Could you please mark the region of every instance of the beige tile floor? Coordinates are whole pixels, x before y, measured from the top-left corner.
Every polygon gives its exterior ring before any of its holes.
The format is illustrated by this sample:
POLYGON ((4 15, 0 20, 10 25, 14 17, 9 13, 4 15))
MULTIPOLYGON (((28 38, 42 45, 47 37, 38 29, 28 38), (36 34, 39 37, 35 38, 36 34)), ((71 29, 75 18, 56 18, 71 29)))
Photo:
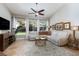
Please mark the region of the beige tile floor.
POLYGON ((65 47, 59 47, 55 45, 48 41, 46 42, 46 46, 44 46, 40 47, 35 45, 35 41, 22 40, 18 40, 15 42, 6 49, 3 53, 9 56, 78 56, 79 54, 79 50, 75 50, 65 47))

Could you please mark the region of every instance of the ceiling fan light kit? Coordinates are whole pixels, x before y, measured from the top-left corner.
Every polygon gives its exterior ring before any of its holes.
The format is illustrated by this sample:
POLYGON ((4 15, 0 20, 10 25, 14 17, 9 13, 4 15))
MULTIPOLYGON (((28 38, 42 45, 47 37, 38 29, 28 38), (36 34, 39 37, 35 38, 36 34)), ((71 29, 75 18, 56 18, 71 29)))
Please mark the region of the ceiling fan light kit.
POLYGON ((36 13, 37 16, 40 14, 36 13))

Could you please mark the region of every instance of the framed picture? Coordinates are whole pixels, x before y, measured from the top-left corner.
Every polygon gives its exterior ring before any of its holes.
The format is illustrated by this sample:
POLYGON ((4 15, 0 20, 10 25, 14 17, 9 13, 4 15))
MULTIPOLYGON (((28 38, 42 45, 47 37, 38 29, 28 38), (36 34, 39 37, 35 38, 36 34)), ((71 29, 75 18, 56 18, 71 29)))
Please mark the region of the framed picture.
POLYGON ((59 30, 63 30, 63 22, 59 23, 58 22, 55 26, 56 28, 54 29, 59 30))
POLYGON ((64 22, 64 29, 66 30, 70 30, 71 28, 71 23, 70 22, 66 22, 65 24, 64 22))
POLYGON ((55 30, 55 25, 52 25, 52 29, 55 30))

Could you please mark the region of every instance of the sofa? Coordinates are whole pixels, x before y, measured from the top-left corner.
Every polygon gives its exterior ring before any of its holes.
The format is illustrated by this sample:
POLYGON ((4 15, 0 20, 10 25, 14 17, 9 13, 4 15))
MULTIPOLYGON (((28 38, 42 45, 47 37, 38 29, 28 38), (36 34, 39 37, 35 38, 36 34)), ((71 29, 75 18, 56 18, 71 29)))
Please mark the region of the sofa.
POLYGON ((66 31, 54 30, 51 32, 51 35, 48 40, 56 45, 61 46, 66 45, 68 43, 68 39, 70 34, 70 32, 66 31))
POLYGON ((38 37, 38 33, 35 31, 31 31, 30 33, 29 31, 28 39, 31 40, 35 40, 36 37, 38 37))

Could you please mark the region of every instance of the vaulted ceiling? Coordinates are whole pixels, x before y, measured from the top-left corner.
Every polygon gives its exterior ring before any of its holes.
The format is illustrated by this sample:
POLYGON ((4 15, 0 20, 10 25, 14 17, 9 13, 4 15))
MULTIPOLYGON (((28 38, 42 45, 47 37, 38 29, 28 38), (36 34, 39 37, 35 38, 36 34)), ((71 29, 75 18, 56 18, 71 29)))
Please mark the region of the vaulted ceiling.
POLYGON ((39 18, 43 19, 50 18, 60 7, 64 5, 65 4, 59 3, 38 3, 37 7, 35 3, 5 3, 4 5, 8 8, 13 15, 22 16, 20 15, 31 18, 35 18, 35 15, 33 14, 27 14, 33 12, 31 9, 31 8, 35 8, 33 9, 38 10, 45 9, 44 13, 43 11, 44 15, 45 16, 39 16, 39 18))

